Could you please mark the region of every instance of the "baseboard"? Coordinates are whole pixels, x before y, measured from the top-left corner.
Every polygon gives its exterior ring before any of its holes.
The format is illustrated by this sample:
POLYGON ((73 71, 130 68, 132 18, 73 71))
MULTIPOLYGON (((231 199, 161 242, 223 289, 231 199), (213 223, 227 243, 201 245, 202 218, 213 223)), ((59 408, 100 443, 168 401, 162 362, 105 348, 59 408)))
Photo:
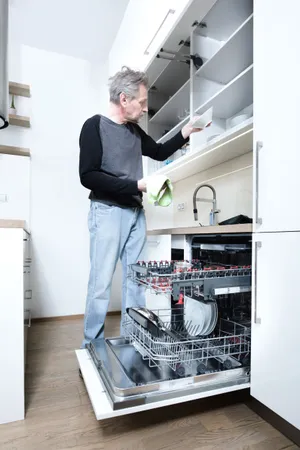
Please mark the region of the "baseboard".
POLYGON ((245 403, 250 408, 261 417, 293 442, 300 447, 300 430, 295 427, 282 418, 257 400, 251 397, 251 399, 245 403))
MULTIPOLYGON (((76 315, 57 316, 49 317, 32 318, 32 323, 49 322, 62 321, 83 320, 84 316, 83 314, 80 314, 76 315)), ((119 316, 121 315, 121 311, 108 311, 107 316, 119 316)))

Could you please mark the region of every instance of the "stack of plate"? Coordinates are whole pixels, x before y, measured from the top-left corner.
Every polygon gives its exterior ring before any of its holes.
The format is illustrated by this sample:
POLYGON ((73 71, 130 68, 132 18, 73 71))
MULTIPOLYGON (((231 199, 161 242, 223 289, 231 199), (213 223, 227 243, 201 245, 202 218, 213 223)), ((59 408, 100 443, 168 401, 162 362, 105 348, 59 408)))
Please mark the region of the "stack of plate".
POLYGON ((196 300, 192 298, 185 296, 184 319, 185 327, 189 335, 193 337, 198 336, 206 336, 212 333, 217 323, 218 315, 218 308, 216 302, 205 302, 200 300, 196 300))

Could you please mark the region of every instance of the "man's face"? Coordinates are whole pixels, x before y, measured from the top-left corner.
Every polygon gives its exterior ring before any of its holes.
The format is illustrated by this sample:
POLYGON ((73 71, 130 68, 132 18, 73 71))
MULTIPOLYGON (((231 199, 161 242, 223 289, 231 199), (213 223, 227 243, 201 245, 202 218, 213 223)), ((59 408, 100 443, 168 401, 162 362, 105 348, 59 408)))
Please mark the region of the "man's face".
POLYGON ((141 83, 137 97, 133 99, 129 99, 123 94, 121 94, 120 99, 121 105, 123 109, 124 113, 124 117, 127 121, 134 122, 138 122, 144 113, 148 111, 148 95, 146 87, 141 83))

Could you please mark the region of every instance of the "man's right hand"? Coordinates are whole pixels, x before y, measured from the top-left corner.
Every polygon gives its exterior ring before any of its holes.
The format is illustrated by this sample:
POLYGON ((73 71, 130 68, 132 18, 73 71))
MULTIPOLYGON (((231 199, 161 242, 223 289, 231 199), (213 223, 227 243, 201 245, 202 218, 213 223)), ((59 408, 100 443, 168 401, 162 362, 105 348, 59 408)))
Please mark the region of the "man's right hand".
POLYGON ((140 180, 139 179, 137 183, 138 187, 138 190, 143 192, 147 192, 147 183, 145 178, 144 178, 140 180))

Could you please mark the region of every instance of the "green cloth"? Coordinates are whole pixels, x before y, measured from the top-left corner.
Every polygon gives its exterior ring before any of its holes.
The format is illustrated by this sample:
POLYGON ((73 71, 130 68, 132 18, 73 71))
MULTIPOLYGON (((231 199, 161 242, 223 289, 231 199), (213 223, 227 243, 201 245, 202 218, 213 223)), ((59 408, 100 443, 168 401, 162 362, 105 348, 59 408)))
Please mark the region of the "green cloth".
POLYGON ((170 179, 163 175, 154 175, 147 178, 147 191, 148 199, 149 203, 156 205, 154 206, 159 206, 166 207, 170 205, 172 201, 173 195, 173 187, 170 179))

